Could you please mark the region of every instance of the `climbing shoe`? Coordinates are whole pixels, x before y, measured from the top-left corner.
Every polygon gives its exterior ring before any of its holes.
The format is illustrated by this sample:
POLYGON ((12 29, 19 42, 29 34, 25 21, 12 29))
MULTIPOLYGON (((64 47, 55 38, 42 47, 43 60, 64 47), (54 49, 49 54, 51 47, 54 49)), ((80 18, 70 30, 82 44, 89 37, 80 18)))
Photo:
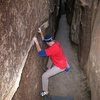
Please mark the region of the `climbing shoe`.
POLYGON ((40 94, 42 97, 48 95, 48 92, 42 91, 40 94))
POLYGON ((67 72, 69 72, 71 68, 69 65, 68 65, 66 69, 64 70, 67 72))

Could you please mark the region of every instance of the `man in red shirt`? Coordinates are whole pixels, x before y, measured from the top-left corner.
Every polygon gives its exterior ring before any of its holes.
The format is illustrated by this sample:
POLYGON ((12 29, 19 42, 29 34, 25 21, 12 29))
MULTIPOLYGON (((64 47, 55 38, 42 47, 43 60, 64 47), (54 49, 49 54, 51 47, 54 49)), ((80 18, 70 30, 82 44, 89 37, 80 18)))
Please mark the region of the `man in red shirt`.
POLYGON ((33 40, 36 44, 36 47, 40 56, 49 56, 53 64, 53 67, 48 69, 42 76, 42 86, 43 92, 41 92, 41 96, 44 96, 48 94, 48 80, 50 77, 55 75, 66 70, 67 71, 69 71, 70 68, 68 64, 67 58, 64 53, 61 47, 59 42, 53 39, 53 37, 49 35, 47 35, 44 37, 42 32, 40 28, 39 27, 39 31, 38 31, 41 35, 43 41, 46 42, 46 43, 49 47, 43 50, 41 48, 36 37, 35 36, 33 40))

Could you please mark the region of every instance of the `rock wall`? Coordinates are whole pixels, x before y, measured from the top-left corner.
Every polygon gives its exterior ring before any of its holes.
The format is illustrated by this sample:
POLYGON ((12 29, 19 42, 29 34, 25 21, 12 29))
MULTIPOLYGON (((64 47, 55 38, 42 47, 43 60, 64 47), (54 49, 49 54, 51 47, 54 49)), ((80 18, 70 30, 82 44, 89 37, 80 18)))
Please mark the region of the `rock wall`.
POLYGON ((88 60, 85 66, 85 69, 87 73, 88 77, 91 90, 91 100, 99 100, 100 98, 100 0, 98 3, 94 5, 94 9, 96 9, 96 13, 94 15, 93 26, 90 28, 92 28, 91 37, 91 45, 89 55, 88 60))
POLYGON ((79 48, 78 57, 79 55, 80 66, 84 69, 87 74, 89 85, 90 83, 91 95, 91 100, 99 100, 100 98, 100 76, 100 60, 99 62, 100 57, 99 52, 100 54, 100 44, 99 46, 100 38, 100 20, 100 1, 98 0, 76 0, 75 3, 74 8, 74 12, 72 21, 71 26, 71 38, 74 43, 78 44, 79 48))
POLYGON ((72 21, 73 15, 74 10, 75 0, 64 0, 67 1, 65 3, 66 7, 65 5, 67 19, 68 24, 71 25, 72 21))
MULTIPOLYGON (((56 8, 55 2, 57 2, 57 0, 0 0, 0 72, 0 100, 11 100, 13 96, 13 99, 14 100, 37 100, 35 99, 39 100, 40 98, 38 95, 38 93, 41 88, 40 83, 41 85, 41 75, 43 71, 41 68, 42 67, 46 64, 46 60, 39 57, 38 58, 37 52, 34 47, 32 49, 31 41, 34 35, 37 33, 38 27, 40 27, 43 23, 48 21, 48 23, 52 22, 50 30, 48 29, 46 29, 46 31, 53 32, 55 31, 55 24, 54 26, 55 20, 48 20, 51 18, 49 17, 56 9, 51 11, 50 5, 52 5, 52 8, 56 8), (15 95, 14 96, 15 91, 16 93, 15 95), (17 93, 16 91, 18 89, 17 93), (20 81, 21 79, 21 83, 20 81)), ((44 33, 45 31, 45 29, 43 29, 44 33)), ((38 34, 39 39, 40 41, 40 38, 38 34)), ((56 17, 57 16, 53 17, 56 18, 56 17)))

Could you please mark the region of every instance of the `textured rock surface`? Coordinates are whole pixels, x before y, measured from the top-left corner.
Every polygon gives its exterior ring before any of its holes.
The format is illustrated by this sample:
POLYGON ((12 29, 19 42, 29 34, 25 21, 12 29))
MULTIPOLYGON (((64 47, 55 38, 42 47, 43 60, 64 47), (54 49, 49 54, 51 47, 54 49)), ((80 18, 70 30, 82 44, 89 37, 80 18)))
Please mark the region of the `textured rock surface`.
POLYGON ((71 28, 71 36, 70 36, 72 41, 77 44, 79 44, 79 36, 80 28, 81 14, 82 13, 81 10, 79 3, 79 1, 77 0, 75 2, 74 11, 72 19, 71 28))
POLYGON ((100 54, 100 44, 99 46, 100 38, 100 7, 100 1, 98 0, 76 0, 75 3, 75 7, 74 14, 71 27, 71 38, 74 43, 79 44, 79 54, 78 54, 80 62, 81 67, 84 68, 87 74, 89 81, 91 92, 91 99, 94 100, 99 100, 100 98, 100 76, 100 60, 99 62, 100 57, 99 52, 100 54))
POLYGON ((65 4, 66 6, 65 5, 67 19, 68 24, 71 25, 73 16, 74 8, 75 3, 74 5, 75 1, 76 0, 66 0, 65 4))
POLYGON ((95 18, 92 28, 91 41, 91 46, 89 56, 88 61, 85 67, 86 70, 88 75, 90 85, 91 91, 91 97, 92 99, 90 100, 99 100, 100 98, 100 2, 99 2, 97 7, 95 4, 95 9, 97 9, 96 12, 96 14, 94 18, 95 18))
POLYGON ((25 65, 23 71, 21 78, 20 84, 19 87, 12 100, 41 100, 41 97, 39 95, 41 87, 41 75, 44 70, 45 63, 46 59, 43 59, 39 57, 35 48, 32 48, 30 52, 29 51, 29 55, 28 57, 25 65), (34 49, 34 53, 33 51, 34 49))
MULTIPOLYGON (((40 78, 42 71, 41 69, 40 71, 40 67, 45 64, 45 61, 40 59, 39 57, 36 57, 37 55, 36 51, 32 51, 33 49, 30 52, 31 47, 30 43, 31 43, 32 38, 37 31, 38 27, 44 22, 50 19, 49 18, 50 13, 53 13, 54 10, 49 8, 51 4, 53 9, 54 7, 55 9, 55 4, 53 3, 57 0, 51 2, 51 0, 23 0, 0 0, 0 100, 11 100, 11 99, 13 96, 19 85, 19 88, 14 98, 12 99, 17 100, 23 100, 22 98, 24 97, 24 100, 32 100, 36 100, 36 97, 39 98, 37 92, 39 91, 40 87, 40 78), (19 84, 22 73, 22 77, 20 87, 19 84), (24 70, 23 71, 24 64, 25 66, 24 70), (29 52, 29 57, 28 55, 29 52), (26 61, 26 66, 25 64, 26 61), (35 57, 35 61, 34 59, 35 57), (34 95, 34 99, 33 97, 34 95)), ((52 33, 54 30, 54 26, 53 28, 54 19, 52 25, 51 29, 52 33)))

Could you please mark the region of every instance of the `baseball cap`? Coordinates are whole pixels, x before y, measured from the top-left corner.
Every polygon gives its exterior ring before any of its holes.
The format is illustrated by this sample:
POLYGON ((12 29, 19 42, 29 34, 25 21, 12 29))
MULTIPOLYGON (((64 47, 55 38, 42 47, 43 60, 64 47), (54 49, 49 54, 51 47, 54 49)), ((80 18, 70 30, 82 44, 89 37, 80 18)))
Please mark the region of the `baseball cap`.
POLYGON ((51 42, 53 39, 54 38, 50 35, 46 35, 45 34, 44 39, 43 41, 46 42, 51 42))

